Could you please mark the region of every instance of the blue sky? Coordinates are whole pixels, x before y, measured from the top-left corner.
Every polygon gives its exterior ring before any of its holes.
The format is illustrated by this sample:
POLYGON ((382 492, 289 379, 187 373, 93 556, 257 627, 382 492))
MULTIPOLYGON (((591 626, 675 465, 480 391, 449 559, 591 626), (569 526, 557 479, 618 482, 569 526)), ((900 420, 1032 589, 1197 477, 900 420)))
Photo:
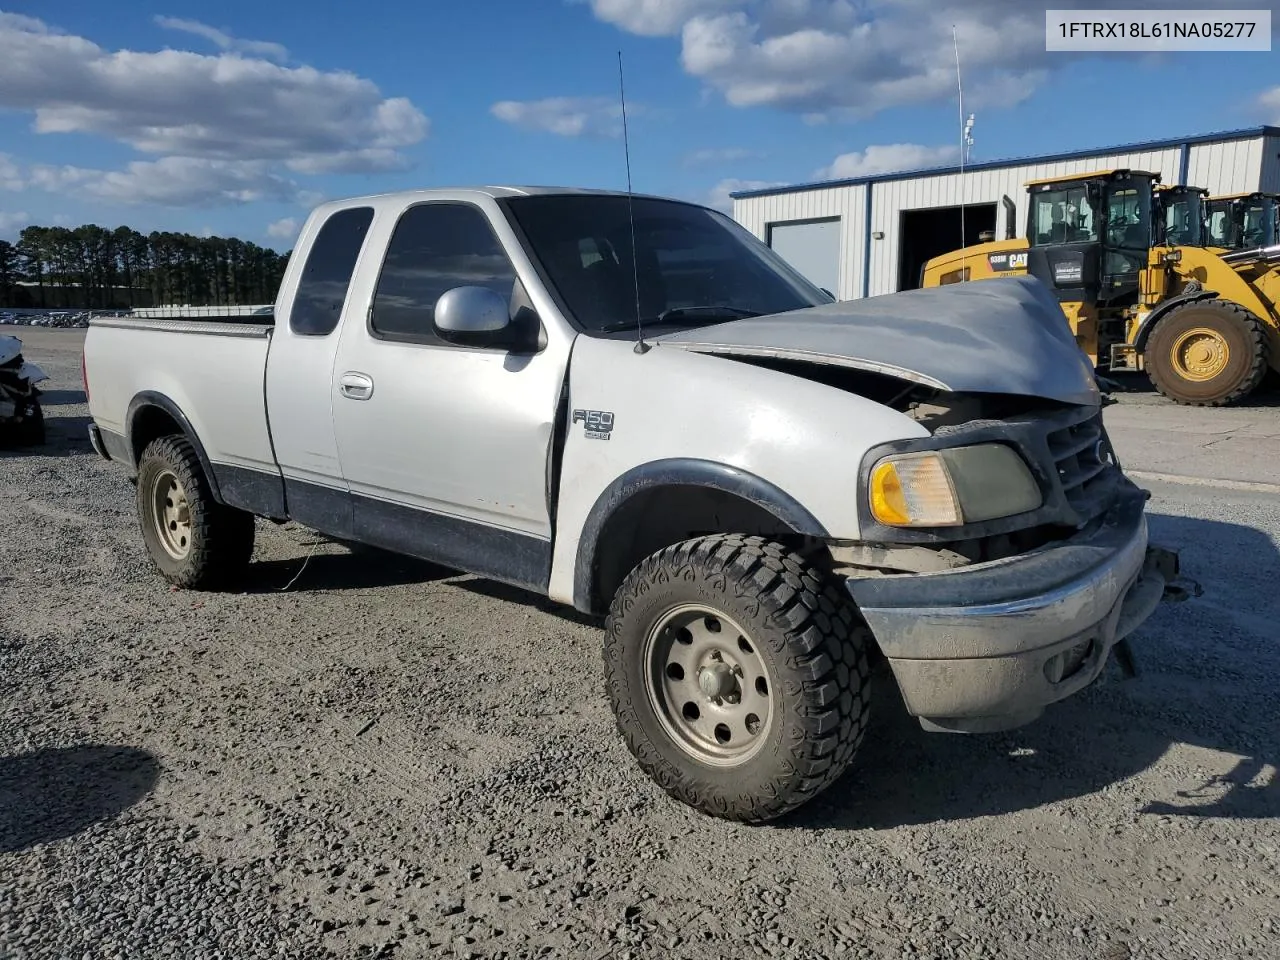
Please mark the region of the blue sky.
POLYGON ((0 0, 0 239, 31 223, 96 223, 238 236, 286 250, 309 207, 321 199, 421 186, 475 183, 524 183, 622 187, 625 171, 617 111, 617 50, 624 52, 635 189, 723 204, 730 188, 913 168, 954 161, 958 131, 950 25, 958 25, 968 108, 977 115, 973 160, 993 159, 1280 122, 1278 53, 1113 54, 1088 57, 1044 52, 1044 10, 1097 3, 1024 0, 492 0, 361 3, 231 0, 215 6, 172 0, 48 0, 20 4, 0 0))

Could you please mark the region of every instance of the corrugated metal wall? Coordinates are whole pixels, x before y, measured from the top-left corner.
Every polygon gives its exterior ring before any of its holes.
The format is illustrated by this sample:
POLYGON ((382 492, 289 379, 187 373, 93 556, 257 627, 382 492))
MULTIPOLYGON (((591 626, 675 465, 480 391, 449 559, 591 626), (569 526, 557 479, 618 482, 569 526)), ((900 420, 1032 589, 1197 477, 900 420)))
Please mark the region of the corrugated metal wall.
POLYGON ((1258 190, 1263 174, 1263 138, 1191 145, 1187 179, 1188 184, 1206 188, 1214 195, 1258 190))
POLYGON ((864 234, 865 186, 858 185, 801 191, 793 193, 738 199, 734 201, 734 219, 767 243, 769 224, 839 217, 841 222, 839 291, 833 291, 839 299, 850 299, 860 296, 862 284, 862 238, 864 234))
MULTIPOLYGON (((842 300, 862 296, 865 190, 872 189, 871 232, 883 232, 883 239, 871 239, 868 291, 872 296, 897 290, 901 211, 960 205, 962 194, 965 204, 997 204, 997 238, 1005 236, 1005 211, 1000 199, 1007 194, 1017 205, 1015 232, 1018 237, 1025 236, 1025 181, 1103 169, 1125 167, 1158 172, 1164 183, 1177 184, 1182 163, 1182 150, 1176 146, 1158 150, 1111 154, 969 172, 962 177, 955 173, 814 189, 734 200, 734 218, 762 239, 767 240, 769 224, 837 216, 842 219, 840 288, 837 294, 842 300)), ((1219 194, 1264 189, 1280 192, 1280 137, 1253 138, 1190 145, 1188 153, 1187 182, 1219 194)))
POLYGON ((1264 139, 1262 148, 1261 175, 1259 189, 1265 192, 1280 193, 1280 137, 1269 136, 1264 139))
MULTIPOLYGON (((1176 182, 1181 151, 1174 149, 1151 152, 1108 155, 1049 163, 1040 163, 967 173, 930 176, 876 183, 873 192, 872 232, 883 232, 883 239, 872 239, 869 294, 873 296, 892 292, 898 289, 901 211, 959 205, 962 196, 966 204, 997 204, 996 236, 1003 239, 1006 228, 1002 197, 1007 196, 1017 204, 1015 235, 1025 236, 1026 199, 1024 185, 1027 181, 1109 168, 1125 167, 1160 172, 1165 182, 1176 182)), ((955 247, 961 245, 957 235, 955 247)))

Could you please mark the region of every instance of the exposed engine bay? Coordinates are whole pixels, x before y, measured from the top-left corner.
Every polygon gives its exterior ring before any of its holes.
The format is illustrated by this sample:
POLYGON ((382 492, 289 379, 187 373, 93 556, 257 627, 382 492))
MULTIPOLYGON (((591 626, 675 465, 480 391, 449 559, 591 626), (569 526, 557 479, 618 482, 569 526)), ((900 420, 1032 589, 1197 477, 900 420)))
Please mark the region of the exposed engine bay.
POLYGON ((923 538, 832 543, 827 545, 834 563, 845 577, 937 572, 1017 556, 1069 538, 1099 519, 1129 484, 1121 473, 1097 409, 1025 395, 948 392, 888 374, 821 363, 769 357, 732 356, 727 359, 759 366, 862 396, 906 415, 928 429, 939 444, 964 443, 970 435, 1009 444, 1022 453, 1046 494, 1044 508, 1026 516, 1024 524, 991 529, 957 530, 954 538, 940 531, 923 538))

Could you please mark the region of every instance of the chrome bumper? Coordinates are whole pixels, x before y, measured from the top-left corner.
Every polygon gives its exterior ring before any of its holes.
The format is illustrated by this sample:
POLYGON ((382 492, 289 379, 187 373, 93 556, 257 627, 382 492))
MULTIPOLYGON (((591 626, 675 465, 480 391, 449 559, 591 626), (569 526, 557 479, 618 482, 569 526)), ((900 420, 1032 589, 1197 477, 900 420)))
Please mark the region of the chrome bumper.
POLYGON ((1149 546, 1143 499, 1139 494, 1117 505, 1096 525, 1070 539, 1023 556, 940 573, 849 580, 847 585, 892 669, 908 709, 927 729, 958 732, 983 732, 1013 728, 1034 720, 1050 704, 1070 696, 1092 683, 1102 671, 1113 647, 1149 617, 1164 596, 1166 583, 1176 571, 1176 554, 1149 546))

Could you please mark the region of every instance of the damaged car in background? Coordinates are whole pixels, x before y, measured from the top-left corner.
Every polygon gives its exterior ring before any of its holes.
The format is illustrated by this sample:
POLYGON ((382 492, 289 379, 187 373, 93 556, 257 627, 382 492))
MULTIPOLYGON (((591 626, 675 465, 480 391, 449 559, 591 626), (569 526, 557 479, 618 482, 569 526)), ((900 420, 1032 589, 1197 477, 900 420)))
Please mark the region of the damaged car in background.
POLYGON ((35 385, 48 379, 41 367, 23 358, 21 340, 12 336, 0 336, 0 448, 43 444, 45 440, 43 412, 40 400, 41 392, 35 385))
POLYGON ((256 518, 297 522, 345 542, 367 543, 515 585, 604 619, 603 674, 618 729, 641 768, 672 796, 711 815, 757 823, 777 817, 823 792, 847 768, 867 731, 874 663, 883 662, 907 709, 927 730, 975 733, 1016 728, 1095 681, 1114 652, 1129 666, 1128 639, 1163 599, 1182 599, 1177 555, 1147 542, 1146 494, 1125 476, 1103 428, 1103 395, 1052 294, 1034 278, 921 290, 837 303, 727 216, 694 204, 601 191, 490 187, 407 192, 326 203, 303 226, 268 323, 100 318, 91 324, 84 351, 93 447, 133 476, 141 537, 162 577, 184 588, 232 586, 250 572, 256 518))

